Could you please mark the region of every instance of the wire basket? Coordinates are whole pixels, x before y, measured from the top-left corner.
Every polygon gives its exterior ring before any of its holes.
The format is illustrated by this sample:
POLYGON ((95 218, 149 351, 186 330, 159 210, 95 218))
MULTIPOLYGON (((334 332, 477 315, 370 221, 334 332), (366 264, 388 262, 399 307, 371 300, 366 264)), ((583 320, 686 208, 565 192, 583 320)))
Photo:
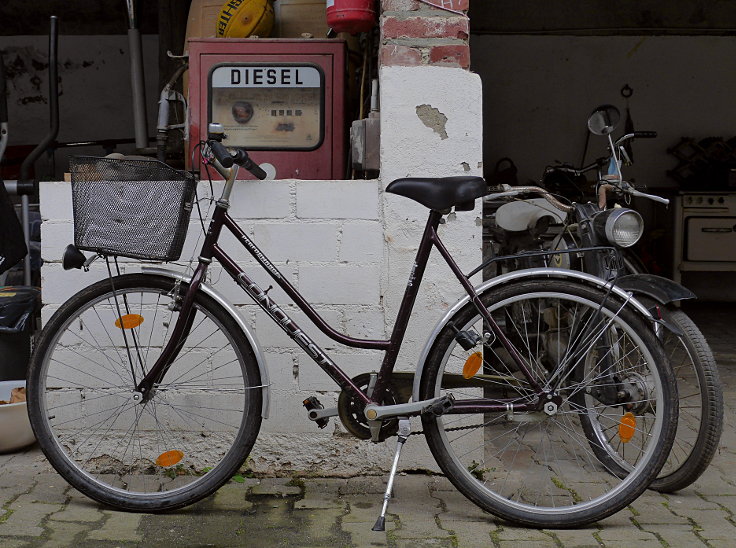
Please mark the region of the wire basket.
POLYGON ((117 159, 82 156, 70 157, 72 188, 75 244, 78 248, 105 254, 157 261, 174 261, 180 257, 187 232, 196 182, 191 174, 176 170, 159 161, 146 159, 117 159))

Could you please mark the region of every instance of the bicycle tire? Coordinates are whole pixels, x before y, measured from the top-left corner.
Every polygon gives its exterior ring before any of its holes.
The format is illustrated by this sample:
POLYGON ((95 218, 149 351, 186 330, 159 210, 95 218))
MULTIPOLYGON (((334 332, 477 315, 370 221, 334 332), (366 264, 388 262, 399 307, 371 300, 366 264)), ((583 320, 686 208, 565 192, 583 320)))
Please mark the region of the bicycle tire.
POLYGON ((130 274, 103 280, 80 291, 60 307, 44 327, 28 370, 29 417, 39 443, 50 463, 71 485, 94 500, 121 510, 155 512, 180 508, 208 496, 237 473, 250 452, 260 428, 262 399, 260 374, 254 352, 243 332, 223 307, 200 291, 194 299, 195 317, 189 336, 180 344, 178 354, 150 400, 145 403, 135 400, 134 385, 158 358, 178 315, 177 301, 188 285, 165 277, 145 274, 130 274))
MULTIPOLYGON (((723 425, 723 397, 717 365, 709 345, 696 325, 682 310, 667 306, 659 306, 660 313, 664 321, 682 332, 680 336, 665 328, 660 336, 678 386, 679 419, 674 442, 668 458, 658 476, 650 485, 651 489, 666 493, 678 491, 690 485, 698 479, 708 467, 718 447, 723 425)), ((652 307, 656 304, 646 299, 641 300, 652 307)), ((614 473, 625 473, 619 470, 614 473)))
MULTIPOLYGON (((509 521, 531 527, 579 527, 610 516, 636 499, 656 476, 668 456, 677 423, 676 386, 659 341, 641 317, 628 306, 599 289, 568 281, 541 279, 513 283, 483 294, 480 298, 522 354, 527 365, 549 386, 579 369, 582 356, 589 354, 602 334, 615 327, 621 334, 616 343, 627 350, 619 366, 621 373, 633 377, 640 369, 648 375, 642 388, 649 392, 632 403, 652 410, 642 411, 634 430, 639 449, 630 473, 618 480, 605 469, 591 449, 588 437, 580 431, 579 416, 592 410, 577 407, 571 396, 596 384, 605 385, 601 374, 584 382, 568 381, 560 385, 558 410, 545 417, 542 411, 519 413, 483 413, 476 417, 450 413, 439 417, 421 416, 428 444, 440 468, 457 489, 480 508, 509 521), (589 336, 575 322, 587 319, 600 334, 589 336), (647 403, 650 398, 657 400, 652 406, 647 403)), ((459 310, 439 334, 428 356, 420 381, 420 396, 425 399, 452 392, 456 403, 464 398, 500 399, 512 397, 519 403, 536 398, 504 353, 496 349, 493 339, 483 344, 483 374, 460 378, 457 372, 464 371, 466 356, 479 349, 463 350, 456 340, 458 330, 485 335, 482 317, 471 303, 459 310)))

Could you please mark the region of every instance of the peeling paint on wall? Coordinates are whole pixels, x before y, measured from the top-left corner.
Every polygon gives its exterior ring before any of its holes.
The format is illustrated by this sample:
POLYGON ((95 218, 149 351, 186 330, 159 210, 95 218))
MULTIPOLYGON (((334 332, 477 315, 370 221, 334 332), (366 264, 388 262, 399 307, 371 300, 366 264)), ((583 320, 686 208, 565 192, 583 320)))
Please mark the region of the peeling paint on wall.
POLYGON ((442 140, 448 139, 448 135, 446 131, 446 125, 448 120, 446 115, 445 115, 437 109, 427 104, 423 104, 416 107, 416 111, 417 115, 424 125, 431 129, 439 135, 442 140))

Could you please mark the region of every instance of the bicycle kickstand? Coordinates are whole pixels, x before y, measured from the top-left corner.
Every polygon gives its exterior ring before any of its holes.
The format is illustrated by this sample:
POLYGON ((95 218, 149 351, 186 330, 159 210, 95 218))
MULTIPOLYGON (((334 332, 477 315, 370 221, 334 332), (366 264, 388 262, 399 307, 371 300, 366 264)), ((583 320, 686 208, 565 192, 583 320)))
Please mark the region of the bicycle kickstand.
POLYGON ((398 433, 396 451, 391 469, 383 502, 382 510, 380 515, 372 529, 374 531, 385 531, 385 517, 389 501, 392 495, 393 485, 398 466, 401 451, 404 444, 407 440, 411 432, 411 425, 409 417, 398 417, 398 433))

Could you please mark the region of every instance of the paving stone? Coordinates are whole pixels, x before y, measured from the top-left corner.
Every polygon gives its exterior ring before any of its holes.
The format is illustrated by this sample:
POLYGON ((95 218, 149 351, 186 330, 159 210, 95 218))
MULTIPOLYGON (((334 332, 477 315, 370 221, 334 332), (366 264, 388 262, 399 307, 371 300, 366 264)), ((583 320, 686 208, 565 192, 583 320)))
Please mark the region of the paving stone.
POLYGON ((510 548, 538 548, 555 547, 557 546, 553 539, 548 537, 547 540, 517 540, 519 539, 511 540, 499 540, 499 547, 510 548))
POLYGON ((37 476, 35 485, 29 494, 33 501, 57 504, 64 504, 68 499, 67 492, 69 489, 69 485, 62 477, 55 473, 51 474, 46 473, 37 476))
POLYGON ((140 541, 144 538, 138 531, 143 515, 125 512, 102 511, 109 516, 100 528, 92 531, 88 534, 87 538, 95 540, 126 541, 140 541))
POLYGON ((85 530, 81 528, 76 524, 70 523, 52 522, 46 526, 48 530, 47 534, 48 540, 39 546, 45 548, 68 547, 72 546, 85 534, 85 530))
POLYGON ((505 525, 496 533, 496 537, 500 540, 536 541, 545 543, 551 541, 551 537, 540 530, 528 528, 516 527, 505 525))
POLYGON ((276 478, 265 478, 251 488, 251 495, 258 496, 266 495, 275 496, 297 496, 302 494, 302 489, 298 486, 287 484, 293 480, 288 480, 276 478))
POLYGON ((336 494, 328 494, 314 493, 310 491, 305 498, 294 503, 295 510, 314 509, 345 509, 347 505, 346 501, 341 498, 336 494))
POLYGON ((26 500, 17 500, 9 506, 12 512, 6 520, 0 524, 0 536, 27 536, 38 537, 42 535, 44 531, 42 524, 45 519, 51 514, 60 510, 63 506, 50 504, 30 502, 26 500))
POLYGON ((221 510, 244 511, 250 510, 253 506, 252 502, 246 500, 247 489, 243 486, 238 484, 227 484, 219 489, 215 494, 212 503, 213 510, 221 510))
POLYGON ((597 539, 593 535, 598 532, 598 529, 585 528, 587 529, 575 530, 576 529, 548 531, 553 536, 559 540, 562 545, 567 548, 599 548, 601 545, 597 539))
POLYGON ((91 504, 81 504, 77 502, 71 502, 60 511, 51 515, 50 519, 55 521, 76 522, 82 522, 87 523, 101 521, 105 516, 99 506, 91 504))
MULTIPOLYGON (((343 524, 348 523, 369 523, 371 527, 376 521, 380 513, 382 506, 382 500, 376 498, 375 495, 355 495, 347 498, 349 507, 349 513, 345 515, 342 519, 343 524)), ((389 522, 393 522, 393 516, 391 513, 391 507, 389 504, 389 512, 386 517, 387 527, 389 522)))
POLYGON ((456 539, 458 547, 483 546, 490 546, 492 542, 491 532, 497 529, 495 525, 483 523, 475 523, 467 521, 440 519, 441 528, 451 533, 452 538, 456 539))
POLYGON ((0 536, 0 545, 4 548, 22 548, 27 547, 32 545, 29 542, 9 537, 0 536))
POLYGON ((371 528, 373 526, 363 522, 345 522, 343 519, 342 526, 342 530, 350 535, 352 545, 356 548, 367 548, 381 546, 388 546, 387 532, 393 531, 393 524, 387 521, 386 526, 387 531, 383 532, 372 531, 371 528))

